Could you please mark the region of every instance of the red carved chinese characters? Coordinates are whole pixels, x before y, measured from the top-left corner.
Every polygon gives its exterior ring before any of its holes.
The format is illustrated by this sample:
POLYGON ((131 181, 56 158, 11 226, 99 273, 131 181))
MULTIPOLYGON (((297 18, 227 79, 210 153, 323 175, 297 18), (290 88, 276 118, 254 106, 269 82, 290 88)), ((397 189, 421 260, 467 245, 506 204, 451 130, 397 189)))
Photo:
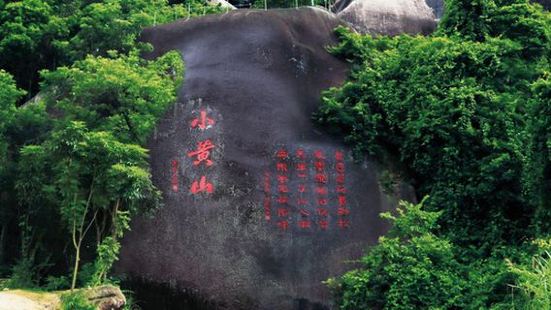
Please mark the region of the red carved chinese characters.
POLYGON ((311 212, 307 209, 308 203, 306 196, 309 190, 306 184, 308 175, 308 168, 306 160, 307 159, 305 150, 298 148, 295 153, 296 158, 295 169, 298 181, 301 182, 297 186, 297 206, 299 209, 299 214, 298 227, 301 229, 311 229, 311 222, 310 218, 311 212))
POLYGON ((276 153, 276 157, 278 161, 276 162, 277 196, 277 200, 278 205, 277 212, 278 220, 277 225, 281 231, 286 231, 289 226, 289 196, 290 192, 288 182, 289 184, 289 174, 288 163, 289 155, 286 149, 279 149, 276 153))
POLYGON ((329 198, 328 196, 329 192, 327 186, 329 180, 326 168, 325 156, 322 150, 314 150, 314 161, 315 175, 314 177, 316 185, 315 191, 317 198, 316 197, 317 207, 318 221, 317 223, 320 230, 326 230, 329 224, 328 219, 328 209, 329 198))
POLYGON ((190 188, 191 193, 196 194, 204 192, 209 194, 213 192, 214 190, 213 184, 208 182, 206 179, 206 176, 201 176, 200 180, 198 182, 197 180, 192 183, 191 190, 190 188))
POLYGON ((197 149, 191 152, 188 152, 188 157, 195 157, 196 160, 193 163, 194 165, 198 165, 203 162, 204 162, 206 166, 211 166, 213 163, 211 159, 209 158, 210 156, 210 150, 214 148, 215 147, 213 143, 212 143, 210 139, 206 139, 208 140, 198 142, 197 149))
POLYGON ((346 229, 350 227, 350 211, 346 195, 347 191, 345 183, 345 157, 343 151, 337 150, 332 157, 332 151, 314 150, 308 152, 301 148, 291 151, 281 148, 275 151, 275 161, 272 165, 274 188, 273 186, 274 196, 270 191, 272 187, 269 171, 264 174, 264 213, 267 221, 274 217, 274 226, 281 231, 286 231, 290 230, 304 232, 327 231, 333 226, 340 229, 346 229))
MULTIPOLYGON (((197 142, 197 146, 195 150, 189 151, 187 154, 188 157, 193 158, 193 166, 199 166, 203 163, 205 167, 210 167, 213 165, 213 161, 211 157, 211 151, 215 148, 215 144, 209 139, 205 139, 197 142)), ((211 194, 214 192, 214 187, 213 183, 209 182, 206 175, 201 175, 200 178, 193 181, 190 188, 190 192, 195 195, 200 193, 211 194)), ((215 123, 214 119, 209 117, 206 110, 202 109, 199 113, 199 116, 191 121, 190 125, 191 129, 198 129, 203 131, 212 127, 215 123)))
POLYGON ((337 214, 338 218, 337 222, 337 226, 342 229, 346 229, 350 227, 350 222, 349 218, 350 210, 348 209, 346 196, 345 179, 345 172, 344 155, 342 151, 338 150, 335 153, 335 161, 336 159, 335 168, 337 176, 336 180, 337 206, 337 214))
POLYGON ((215 121, 207 116, 207 111, 203 109, 203 110, 200 111, 199 116, 191 121, 191 128, 197 128, 201 130, 204 130, 209 128, 214 125, 215 121))

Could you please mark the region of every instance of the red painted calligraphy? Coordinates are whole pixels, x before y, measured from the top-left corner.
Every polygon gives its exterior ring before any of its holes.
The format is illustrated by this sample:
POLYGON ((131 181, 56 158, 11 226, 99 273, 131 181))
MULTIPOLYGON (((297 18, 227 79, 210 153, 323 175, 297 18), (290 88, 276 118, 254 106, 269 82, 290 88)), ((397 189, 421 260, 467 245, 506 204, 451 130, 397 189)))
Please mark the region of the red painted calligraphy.
POLYGON ((308 220, 306 219, 302 219, 298 221, 298 224, 301 229, 305 229, 310 228, 311 224, 312 223, 308 220))
POLYGON ((210 156, 210 150, 214 148, 216 146, 210 141, 212 140, 208 139, 204 141, 199 141, 197 144, 197 149, 188 153, 188 157, 194 157, 197 159, 192 163, 196 166, 203 162, 204 162, 206 166, 211 166, 213 163, 211 159, 209 158, 210 156))
POLYGON ((323 230, 327 230, 328 226, 329 226, 329 222, 326 220, 319 220, 318 222, 318 226, 323 230))
POLYGON ((277 215, 280 217, 285 217, 289 215, 289 210, 286 208, 278 208, 277 211, 277 215))
POLYGON ((271 199, 276 203, 274 214, 278 217, 274 225, 282 231, 288 231, 291 227, 305 231, 327 231, 330 227, 331 212, 336 215, 334 224, 341 229, 346 229, 350 227, 350 216, 351 212, 348 206, 347 195, 347 189, 345 185, 345 154, 339 150, 335 151, 333 158, 322 150, 306 151, 300 148, 293 152, 280 148, 275 153, 276 161, 273 166, 276 196, 272 198, 268 193, 271 187, 268 173, 265 174, 265 198, 264 207, 266 220, 270 219, 271 199), (308 160, 311 153, 311 162, 308 160))
POLYGON ((321 230, 327 230, 329 223, 327 218, 328 214, 327 207, 329 203, 329 193, 327 185, 329 181, 329 177, 326 173, 326 165, 325 160, 326 158, 322 150, 314 150, 314 167, 317 173, 313 176, 316 183, 315 193, 317 194, 317 206, 318 204, 317 213, 319 217, 317 222, 318 226, 321 230))
POLYGON ((202 193, 203 192, 211 194, 214 190, 214 187, 212 183, 210 183, 206 180, 206 176, 201 176, 200 180, 198 182, 197 180, 193 182, 190 191, 194 194, 202 193))
POLYGON ((337 225, 342 229, 349 228, 350 222, 348 219, 344 218, 339 218, 337 221, 337 225))
POLYGON ((281 149, 277 151, 276 156, 278 159, 283 160, 287 159, 289 156, 288 152, 286 150, 282 149, 281 149))
POLYGON ((282 230, 284 231, 288 229, 289 225, 289 222, 286 220, 281 220, 277 222, 277 226, 282 230))
POLYGON ((277 201, 280 206, 278 207, 277 211, 277 215, 279 218, 277 225, 281 231, 285 231, 288 229, 289 225, 288 219, 289 215, 289 211, 288 206, 290 190, 288 185, 289 179, 288 171, 289 173, 288 164, 286 161, 289 157, 288 152, 284 149, 279 149, 276 153, 276 157, 279 161, 276 163, 277 181, 277 190, 278 194, 277 201))
POLYGON ((317 214, 321 217, 327 217, 329 214, 329 210, 325 208, 317 208, 317 214))
POLYGON ((346 191, 345 184, 345 174, 344 153, 341 151, 335 151, 335 161, 336 159, 335 169, 337 173, 336 182, 336 193, 338 194, 337 199, 338 203, 337 214, 340 217, 337 221, 337 226, 342 229, 347 229, 350 225, 350 221, 348 217, 350 215, 350 211, 347 207, 346 191))
POLYGON ((208 119, 206 110, 201 110, 200 113, 199 117, 192 120, 191 123, 191 127, 194 128, 199 128, 200 130, 204 130, 209 128, 214 125, 215 122, 214 119, 209 118, 208 119))
MULTIPOLYGON (((187 152, 187 156, 193 159, 193 165, 196 166, 203 164, 207 167, 212 166, 214 162, 211 157, 211 153, 215 146, 211 139, 206 139, 197 142, 196 149, 191 151, 187 152)), ((193 181, 190 188, 190 192, 195 195, 201 193, 212 194, 214 191, 214 184, 208 181, 206 175, 201 175, 199 179, 193 181)), ((215 124, 215 120, 207 115, 207 111, 204 109, 200 109, 198 117, 191 120, 190 125, 191 129, 196 129, 205 130, 210 128, 215 124)), ((265 203, 269 203, 265 198, 265 203)))

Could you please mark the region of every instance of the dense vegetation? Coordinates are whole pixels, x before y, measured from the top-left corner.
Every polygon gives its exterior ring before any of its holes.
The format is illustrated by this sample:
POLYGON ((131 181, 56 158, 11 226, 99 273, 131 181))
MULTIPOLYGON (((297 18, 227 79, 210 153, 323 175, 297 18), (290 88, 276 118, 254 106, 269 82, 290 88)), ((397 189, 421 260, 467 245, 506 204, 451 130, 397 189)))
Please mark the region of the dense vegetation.
POLYGON ((331 51, 354 64, 351 77, 342 87, 331 89, 324 94, 322 106, 316 116, 319 121, 343 135, 355 148, 357 156, 371 155, 388 167, 386 183, 391 185, 401 179, 409 181, 415 188, 420 205, 404 205, 398 216, 384 215, 395 223, 393 230, 362 258, 363 267, 330 281, 342 309, 470 309, 503 308, 550 309, 551 305, 551 88, 551 14, 524 0, 451 0, 446 3, 447 10, 435 33, 428 37, 397 36, 392 38, 364 36, 340 28, 337 32, 342 42, 331 51))
POLYGON ((118 255, 120 238, 129 227, 130 218, 139 213, 144 214, 159 206, 159 192, 151 182, 147 158, 146 139, 169 104, 175 101, 177 88, 182 81, 184 66, 178 52, 170 52, 154 60, 148 61, 140 58, 139 53, 152 47, 135 41, 143 27, 208 13, 221 12, 221 8, 198 1, 134 0, 79 1, 37 0, 0 1, 0 278, 10 276, 9 282, 2 284, 13 287, 60 289, 99 284, 109 281, 108 272, 118 255))

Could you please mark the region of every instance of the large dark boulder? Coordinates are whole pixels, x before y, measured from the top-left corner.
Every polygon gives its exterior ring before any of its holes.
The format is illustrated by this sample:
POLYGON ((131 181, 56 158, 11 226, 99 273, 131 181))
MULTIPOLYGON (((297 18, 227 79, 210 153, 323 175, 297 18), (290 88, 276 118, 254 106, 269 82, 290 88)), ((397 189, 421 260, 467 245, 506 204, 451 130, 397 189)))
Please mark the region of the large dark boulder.
MULTIPOLYGON (((411 195, 407 186, 396 186, 394 195, 384 194, 378 181, 378 168, 370 161, 353 162, 349 148, 312 122, 312 113, 319 107, 321 90, 343 83, 346 77, 348 65, 329 54, 325 48, 337 42, 332 30, 342 22, 333 14, 314 7, 294 10, 241 11, 178 22, 145 30, 141 39, 153 44, 156 50, 147 57, 154 57, 173 49, 181 51, 186 64, 185 82, 179 94, 179 99, 161 121, 149 144, 154 182, 162 190, 165 204, 152 218, 141 218, 134 221, 130 232, 124 240, 118 271, 154 283, 167 283, 183 291, 201 295, 222 309, 328 309, 332 297, 322 282, 355 266, 349 262, 355 260, 387 230, 387 224, 379 218, 379 213, 394 208, 398 197, 411 195)), ((166 305, 156 304, 154 309, 168 309, 166 305)))

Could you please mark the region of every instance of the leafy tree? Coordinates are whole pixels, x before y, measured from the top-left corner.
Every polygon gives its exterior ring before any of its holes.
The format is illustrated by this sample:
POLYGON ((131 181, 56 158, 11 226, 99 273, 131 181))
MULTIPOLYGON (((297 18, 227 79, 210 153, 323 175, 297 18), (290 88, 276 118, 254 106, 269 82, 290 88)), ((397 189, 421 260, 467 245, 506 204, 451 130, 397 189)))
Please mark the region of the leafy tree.
POLYGON ((38 93, 39 71, 43 69, 53 70, 59 66, 69 65, 76 61, 84 59, 87 55, 107 56, 113 49, 125 55, 135 48, 145 48, 144 44, 136 42, 136 38, 144 27, 170 22, 177 19, 223 12, 221 6, 213 6, 202 0, 190 0, 183 3, 169 4, 168 0, 139 0, 135 1, 123 0, 90 1, 80 0, 72 1, 50 0, 23 0, 4 3, 0 15, 0 69, 4 69, 14 75, 19 87, 28 91, 29 97, 38 93))
POLYGON ((13 216, 11 210, 7 207, 8 201, 6 190, 9 188, 9 182, 10 168, 12 164, 9 152, 9 143, 6 134, 10 126, 14 121, 16 110, 16 101, 25 93, 16 87, 13 79, 9 74, 0 69, 0 266, 4 263, 6 247, 6 243, 8 232, 8 225, 13 216))
POLYGON ((531 201, 534 203, 536 210, 534 221, 535 227, 539 235, 545 236, 551 232, 551 117, 541 117, 551 115, 551 75, 548 71, 544 77, 535 82, 531 87, 536 96, 531 102, 529 109, 529 116, 528 131, 531 139, 528 145, 527 163, 525 169, 525 184, 531 201))
MULTIPOLYGON (((69 231, 75 254, 71 287, 76 287, 83 245, 91 240, 88 236, 91 229, 96 228, 95 246, 98 256, 93 280, 96 284, 104 280, 118 253, 118 240, 129 227, 130 218, 135 214, 142 213, 158 205, 159 193, 151 182, 145 150, 137 144, 145 144, 146 139, 153 129, 157 120, 175 99, 176 90, 183 77, 183 65, 179 53, 168 53, 154 61, 141 60, 135 53, 123 57, 112 52, 112 58, 88 57, 70 67, 62 67, 52 72, 43 72, 44 99, 49 108, 59 114, 55 127, 46 140, 39 145, 29 145, 22 147, 17 187, 21 201, 27 208, 27 216, 33 216, 33 205, 49 206, 50 213, 59 213, 61 224, 69 231)), ((36 223, 32 228, 39 232, 43 223, 36 223)))
POLYGON ((29 94, 37 93, 38 69, 54 67, 59 58, 59 46, 55 43, 56 38, 67 34, 67 24, 61 19, 55 17, 53 8, 47 1, 33 0, 7 2, 0 12, 0 68, 7 70, 14 75, 19 87, 27 90, 29 94))
MULTIPOLYGON (((131 216, 157 204, 157 191, 151 185, 146 161, 134 165, 117 161, 113 154, 144 145, 157 120, 176 97, 176 89, 183 78, 183 65, 179 53, 169 53, 155 61, 141 60, 138 55, 147 45, 135 41, 143 27, 199 15, 221 12, 220 8, 199 0, 192 0, 174 4, 164 0, 147 1, 111 0, 102 1, 20 0, 0 3, 0 128, 0 272, 18 260, 13 269, 14 280, 10 285, 19 287, 44 283, 45 278, 56 279, 68 269, 64 258, 66 241, 73 243, 76 252, 85 251, 84 260, 95 256, 90 251, 97 251, 94 275, 95 281, 104 281, 108 270, 116 258, 118 239, 127 228, 131 216), (75 168, 85 164, 96 168, 103 164, 107 174, 93 178, 88 171, 75 168), (56 153, 64 142, 73 141, 78 152, 56 153), (39 85, 42 91, 32 100, 22 105, 23 95, 35 96, 39 85), (63 228, 75 234, 75 242, 65 236, 63 228), (88 204, 82 198, 91 192, 95 193, 88 204), (69 204, 69 193, 75 194, 77 203, 69 204), (14 75, 15 85, 9 75, 14 75), (110 187, 100 182, 110 182, 110 187), (112 201, 107 197, 119 197, 112 201), (44 82, 38 84, 40 76, 44 82), (77 226, 66 225, 75 222, 77 226)), ((72 268, 76 277, 79 267, 79 253, 72 268)))
POLYGON ((90 57, 76 63, 70 67, 62 67, 55 71, 42 73, 44 80, 42 87, 49 92, 46 100, 51 107, 63 111, 66 118, 85 121, 88 127, 113 132, 118 138, 135 143, 144 144, 148 135, 153 129, 157 120, 169 105, 175 101, 176 97, 175 87, 181 83, 183 75, 183 65, 180 54, 171 51, 153 62, 147 62, 142 60, 134 53, 128 56, 123 56, 116 58, 90 57))
MULTIPOLYGON (((0 176, 4 174, 7 168, 8 162, 8 144, 5 135, 9 126, 14 120, 16 112, 16 102, 25 92, 17 88, 11 75, 0 69, 0 176)), ((5 178, 0 177, 0 180, 5 178)))
MULTIPOLYGON (((503 240, 515 241, 523 234, 521 227, 526 227, 532 211, 522 201, 521 180, 523 155, 520 151, 523 142, 516 129, 525 125, 516 112, 519 106, 527 102, 529 94, 521 91, 521 86, 502 89, 509 79, 522 85, 528 73, 512 71, 505 63, 518 54, 520 47, 507 39, 480 43, 440 37, 428 38, 402 36, 395 38, 371 38, 340 32, 346 42, 335 49, 345 49, 348 54, 355 53, 361 57, 361 68, 353 74, 353 79, 342 87, 331 90, 324 95, 324 103, 318 114, 319 120, 345 132, 346 139, 355 146, 358 154, 365 152, 390 161, 397 161, 416 187, 419 198, 430 194, 427 204, 430 208, 443 210, 442 220, 447 231, 453 234, 456 241, 492 245, 503 240), (494 229, 505 226, 518 227, 505 235, 505 230, 494 229), (358 52, 350 52, 348 48, 359 48, 358 52)), ((539 71, 533 68, 531 79, 537 78, 539 71)))
MULTIPOLYGON (((109 232, 111 244, 128 229, 129 217, 141 211, 144 206, 155 205, 159 194, 151 182, 147 169, 146 150, 136 145, 122 143, 106 132, 90 132, 82 122, 71 122, 56 132, 40 146, 27 146, 22 149, 22 158, 20 162, 21 166, 32 166, 38 159, 43 168, 42 187, 38 190, 48 194, 49 198, 58 209, 62 221, 70 233, 75 255, 71 288, 75 289, 80 262, 82 246, 88 232, 99 216, 106 217, 110 224, 109 232)), ((98 243, 104 241, 105 233, 100 231, 98 243)))
POLYGON ((380 238, 379 244, 370 250, 369 254, 362 259, 362 269, 349 272, 338 280, 328 281, 339 294, 341 309, 436 309, 449 308, 457 305, 463 291, 464 283, 459 273, 460 265, 454 257, 453 245, 447 240, 437 237, 433 232, 437 227, 438 212, 431 212, 423 210, 422 203, 417 205, 402 202, 398 211, 399 216, 395 217, 389 213, 383 213, 382 217, 392 221, 394 225, 388 235, 380 238))

